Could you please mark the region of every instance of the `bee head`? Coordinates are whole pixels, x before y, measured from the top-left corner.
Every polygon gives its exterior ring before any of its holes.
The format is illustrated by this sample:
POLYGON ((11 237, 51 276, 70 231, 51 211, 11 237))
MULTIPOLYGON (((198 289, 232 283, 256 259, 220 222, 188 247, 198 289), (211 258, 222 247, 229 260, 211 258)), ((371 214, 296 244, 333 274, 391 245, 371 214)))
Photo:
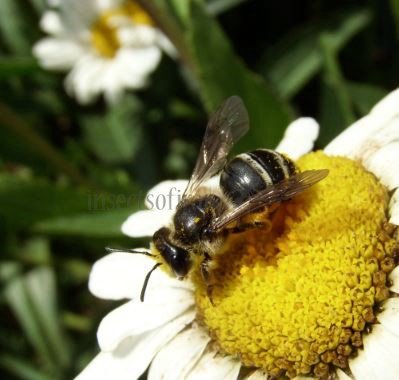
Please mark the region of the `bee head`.
POLYGON ((191 259, 190 254, 187 250, 183 248, 178 246, 171 241, 169 237, 171 232, 170 229, 164 227, 155 232, 153 236, 153 242, 156 248, 166 263, 171 269, 178 278, 184 278, 189 272, 191 268, 192 263, 191 259))

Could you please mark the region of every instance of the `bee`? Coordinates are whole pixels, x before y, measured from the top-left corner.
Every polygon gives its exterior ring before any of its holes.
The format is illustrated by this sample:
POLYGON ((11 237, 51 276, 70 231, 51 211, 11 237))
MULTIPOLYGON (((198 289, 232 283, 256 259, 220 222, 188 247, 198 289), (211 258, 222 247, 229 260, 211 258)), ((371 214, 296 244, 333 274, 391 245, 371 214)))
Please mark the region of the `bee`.
MULTIPOLYGON (((186 189, 170 224, 161 228, 154 233, 152 241, 156 250, 178 279, 186 278, 192 270, 195 256, 201 255, 200 271, 205 282, 210 289, 209 275, 212 259, 217 253, 221 245, 230 233, 240 233, 249 229, 259 227, 259 221, 247 222, 247 217, 262 210, 271 209, 301 193, 327 176, 328 170, 310 170, 299 172, 293 161, 278 152, 267 149, 257 149, 237 156, 228 161, 227 157, 233 146, 249 129, 249 120, 248 113, 240 97, 232 96, 223 102, 208 122, 196 164, 186 189), (206 184, 217 175, 218 185, 211 190, 206 184)), ((157 263, 146 276, 140 298, 143 300, 146 287, 151 274, 161 263, 157 263)))

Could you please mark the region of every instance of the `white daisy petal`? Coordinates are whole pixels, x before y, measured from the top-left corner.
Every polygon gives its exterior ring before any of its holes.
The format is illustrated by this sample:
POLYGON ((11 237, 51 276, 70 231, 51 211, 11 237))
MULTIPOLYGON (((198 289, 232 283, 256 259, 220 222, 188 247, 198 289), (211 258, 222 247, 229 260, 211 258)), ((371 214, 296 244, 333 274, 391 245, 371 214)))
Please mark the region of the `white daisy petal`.
MULTIPOLYGON (((383 305, 383 312, 379 313, 377 317, 378 321, 388 330, 392 333, 397 335, 399 338, 399 298, 389 298, 383 305)), ((395 275, 397 277, 397 267, 395 275)))
POLYGON ((317 139, 319 131, 319 125, 313 118, 307 117, 303 117, 296 120, 289 125, 286 130, 282 140, 276 149, 279 152, 286 154, 293 159, 297 159, 301 156, 307 153, 313 149, 314 141, 317 139))
POLYGON ((353 359, 349 361, 349 367, 353 374, 355 379, 364 380, 376 380, 376 376, 374 372, 373 371, 372 367, 368 360, 367 356, 363 350, 358 350, 358 355, 353 359))
POLYGON ((175 210, 168 211, 170 210, 157 211, 153 210, 143 210, 135 213, 130 216, 122 225, 121 229, 124 234, 133 238, 140 237, 152 236, 156 231, 162 227, 167 226, 171 221, 175 210))
POLYGON ((121 341, 129 336, 139 335, 145 332, 161 326, 180 315, 188 309, 194 304, 194 299, 192 292, 182 289, 178 291, 166 288, 167 289, 160 290, 158 299, 139 303, 130 301, 110 312, 100 323, 97 333, 98 342, 100 347, 103 351, 109 351, 114 350, 121 341))
POLYGON ((125 380, 137 379, 146 369, 157 352, 171 339, 188 325, 195 318, 195 311, 189 311, 167 324, 149 333, 145 334, 138 339, 136 338, 128 339, 118 346, 118 348, 112 352, 102 352, 79 374, 76 380, 108 380, 112 379, 125 380))
POLYGON ((334 139, 323 149, 326 154, 331 155, 335 155, 346 156, 350 158, 353 158, 363 145, 369 136, 377 129, 381 127, 381 121, 375 116, 367 115, 353 124, 345 130, 334 139))
POLYGON ((340 369, 338 368, 336 371, 337 376, 338 380, 352 380, 350 376, 349 376, 344 372, 340 369))
POLYGON ((390 288, 391 291, 397 293, 399 293, 399 266, 398 266, 391 272, 389 277, 392 282, 392 286, 390 288))
POLYGON ((397 90, 392 91, 374 106, 370 113, 374 115, 379 115, 390 118, 392 117, 399 116, 399 89, 395 89, 397 90))
POLYGON ((399 337, 392 334, 382 326, 378 325, 374 325, 373 328, 372 333, 364 339, 364 351, 368 357, 368 361, 375 375, 374 380, 397 380, 399 372, 399 362, 397 359, 397 355, 399 351, 399 337))
POLYGON ((200 380, 204 379, 211 380, 237 380, 241 365, 240 361, 229 356, 224 356, 218 355, 215 351, 211 351, 204 354, 198 362, 186 377, 187 380, 200 380))
POLYGON ((267 380, 268 376, 267 376, 266 372, 265 372, 261 370, 257 370, 253 372, 250 375, 244 379, 247 380, 267 380))
MULTIPOLYGON (((138 301, 145 278, 147 274, 153 267, 156 262, 155 260, 145 255, 125 252, 114 252, 103 257, 94 264, 89 279, 89 288, 92 294, 100 298, 118 300, 128 298, 138 301)), ((150 300, 157 289, 164 288, 190 289, 192 284, 188 281, 180 281, 170 276, 160 269, 152 272, 146 291, 145 299, 150 300)))
POLYGON ((389 209, 390 218, 389 222, 395 225, 399 225, 399 188, 397 189, 396 189, 390 200, 389 209))
POLYGON ((362 157, 367 154, 370 149, 372 153, 387 143, 398 139, 399 127, 399 90, 395 90, 386 97, 374 107, 370 114, 357 121, 349 127, 327 145, 324 150, 327 154, 334 155, 341 155, 353 158, 362 157))
POLYGON ((386 187, 390 190, 394 189, 399 186, 399 142, 395 142, 384 146, 378 150, 363 162, 364 166, 371 172, 375 174, 386 187))
POLYGON ((82 54, 82 46, 72 40, 57 38, 44 38, 33 46, 33 54, 38 59, 41 66, 47 69, 60 70, 70 69, 76 62, 82 54))
POLYGON ((198 360, 201 356, 207 345, 210 340, 210 336, 203 330, 199 328, 191 328, 179 334, 164 347, 160 351, 154 359, 150 367, 148 375, 148 380, 166 380, 185 379, 187 374, 198 360))
POLYGON ((185 190, 188 184, 188 180, 167 180, 159 183, 148 191, 145 198, 145 204, 148 209, 162 210, 166 209, 171 210, 175 210, 177 205, 181 200, 185 190))

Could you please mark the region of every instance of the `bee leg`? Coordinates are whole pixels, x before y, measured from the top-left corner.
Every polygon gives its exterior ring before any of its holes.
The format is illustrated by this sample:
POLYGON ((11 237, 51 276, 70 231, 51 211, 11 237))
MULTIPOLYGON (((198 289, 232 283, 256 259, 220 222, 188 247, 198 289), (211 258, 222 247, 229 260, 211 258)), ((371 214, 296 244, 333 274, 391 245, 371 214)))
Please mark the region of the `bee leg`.
POLYGON ((214 306, 212 295, 213 286, 209 281, 209 263, 211 259, 208 253, 205 252, 203 261, 202 261, 200 265, 200 269, 201 275, 205 284, 207 288, 207 295, 212 305, 214 306))
POLYGON ((266 225, 264 222, 260 221, 253 221, 255 222, 246 223, 242 223, 230 229, 229 228, 229 232, 236 233, 241 233, 251 229, 257 228, 261 228, 265 226, 266 225))

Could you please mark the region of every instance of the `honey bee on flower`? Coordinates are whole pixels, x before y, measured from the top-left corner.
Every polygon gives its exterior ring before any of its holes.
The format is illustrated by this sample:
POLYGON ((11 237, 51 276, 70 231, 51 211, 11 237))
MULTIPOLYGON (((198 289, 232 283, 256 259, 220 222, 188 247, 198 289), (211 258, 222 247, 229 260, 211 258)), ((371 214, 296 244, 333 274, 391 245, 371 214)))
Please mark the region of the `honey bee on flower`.
MULTIPOLYGON (((281 205, 271 219, 268 229, 253 229, 243 234, 231 235, 223 251, 215 257, 217 264, 212 273, 216 284, 210 301, 198 268, 186 281, 179 281, 161 269, 154 272, 148 285, 145 302, 140 302, 140 293, 146 277, 156 261, 153 257, 125 252, 114 252, 95 263, 91 274, 89 285, 91 292, 102 298, 118 300, 129 298, 128 302, 114 310, 102 320, 98 330, 98 339, 101 352, 78 376, 78 380, 116 378, 120 380, 137 378, 148 369, 148 379, 266 379, 279 377, 354 380, 374 379, 395 380, 399 369, 396 358, 399 347, 398 312, 399 281, 397 228, 399 221, 398 128, 399 90, 396 90, 375 106, 369 114, 351 126, 328 145, 324 151, 309 153, 319 129, 314 120, 303 117, 291 124, 277 150, 293 158, 301 171, 329 169, 329 175, 318 184, 281 205)), ((142 210, 134 214, 123 224, 122 229, 127 235, 134 237, 153 235, 161 225, 171 223, 175 210, 142 210)), ((188 181, 166 181, 149 190, 151 194, 168 194, 170 187, 186 189, 188 181)))

